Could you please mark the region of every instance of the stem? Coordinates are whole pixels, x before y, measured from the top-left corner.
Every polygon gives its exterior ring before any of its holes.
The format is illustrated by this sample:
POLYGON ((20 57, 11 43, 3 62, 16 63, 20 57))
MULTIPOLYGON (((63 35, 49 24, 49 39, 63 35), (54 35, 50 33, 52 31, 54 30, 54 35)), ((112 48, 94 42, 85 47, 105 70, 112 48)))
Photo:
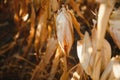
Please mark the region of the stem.
POLYGON ((114 6, 115 5, 111 3, 111 5, 110 5, 106 3, 101 3, 100 5, 98 17, 98 23, 97 28, 98 26, 97 37, 97 49, 100 50, 101 50, 103 42, 105 35, 108 24, 109 17, 112 10, 114 6))

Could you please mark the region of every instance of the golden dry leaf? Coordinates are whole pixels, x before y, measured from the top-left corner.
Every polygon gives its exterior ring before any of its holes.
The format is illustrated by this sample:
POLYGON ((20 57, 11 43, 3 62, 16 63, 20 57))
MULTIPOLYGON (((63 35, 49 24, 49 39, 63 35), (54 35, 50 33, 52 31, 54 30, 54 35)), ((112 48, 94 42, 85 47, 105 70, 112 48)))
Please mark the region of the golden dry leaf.
POLYGON ((52 8, 53 11, 57 11, 59 9, 59 5, 57 0, 51 0, 51 4, 52 8))
POLYGON ((50 72, 50 77, 49 75, 48 80, 53 80, 55 75, 57 71, 58 66, 60 61, 60 57, 62 56, 62 51, 60 47, 61 46, 57 46, 56 52, 55 55, 53 62, 51 71, 50 72))
POLYGON ((110 25, 109 31, 111 36, 118 47, 120 50, 120 9, 113 11, 110 17, 109 23, 110 25))
POLYGON ((35 40, 35 44, 34 42, 35 49, 38 55, 40 51, 40 49, 42 49, 44 45, 47 38, 47 11, 48 5, 45 5, 43 9, 40 10, 38 17, 38 22, 36 31, 35 40))
POLYGON ((56 39, 52 38, 51 37, 48 41, 47 48, 45 54, 42 58, 41 61, 35 69, 33 74, 31 80, 38 80, 36 78, 40 79, 41 75, 42 76, 44 75, 39 73, 41 72, 42 73, 43 71, 43 74, 45 70, 46 72, 46 70, 45 66, 46 68, 49 63, 51 58, 54 54, 55 51, 57 47, 57 43, 58 44, 56 39))
MULTIPOLYGON (((87 21, 81 12, 80 13, 79 6, 81 4, 77 5, 74 0, 67 0, 67 3, 70 4, 70 5, 73 9, 76 13, 77 11, 77 15, 83 19, 88 26, 90 26, 89 22, 87 21)), ((79 2, 79 1, 78 0, 78 2, 79 2)), ((82 1, 81 0, 81 2, 82 2, 82 1)))
POLYGON ((76 68, 77 69, 73 72, 71 72, 72 74, 72 78, 69 80, 88 80, 88 77, 85 73, 80 63, 77 64, 77 65, 72 68, 72 69, 76 68))
POLYGON ((64 52, 68 54, 69 54, 71 48, 73 43, 73 27, 71 17, 70 15, 64 7, 62 7, 60 12, 58 14, 56 18, 56 26, 57 36, 59 44, 63 51, 64 52))
POLYGON ((72 22, 74 25, 74 27, 81 38, 83 39, 84 35, 80 32, 80 24, 79 23, 72 12, 73 11, 68 10, 70 11, 68 11, 71 16, 72 20, 72 22))
POLYGON ((28 44, 25 49, 24 52, 23 56, 26 56, 29 50, 33 40, 35 32, 35 17, 36 19, 35 11, 33 5, 31 5, 31 9, 32 13, 31 11, 30 22, 31 22, 30 26, 30 30, 29 34, 30 34, 27 39, 27 42, 28 44))
POLYGON ((108 64, 110 60, 111 56, 111 48, 109 43, 105 40, 103 42, 103 46, 101 52, 102 53, 97 53, 96 40, 96 32, 97 34, 96 30, 93 30, 92 36, 92 40, 91 38, 87 32, 85 34, 84 39, 77 42, 77 53, 81 64, 83 68, 88 75, 90 75, 93 80, 98 80, 101 72, 103 72, 103 71, 108 64))
POLYGON ((101 80, 120 80, 120 56, 115 56, 117 57, 113 57, 107 66, 100 79, 101 80))

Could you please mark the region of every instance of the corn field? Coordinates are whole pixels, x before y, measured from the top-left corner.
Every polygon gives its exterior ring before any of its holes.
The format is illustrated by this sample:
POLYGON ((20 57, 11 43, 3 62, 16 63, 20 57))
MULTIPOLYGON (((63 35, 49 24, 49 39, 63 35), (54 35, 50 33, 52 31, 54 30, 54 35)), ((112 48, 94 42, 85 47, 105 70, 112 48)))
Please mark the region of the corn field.
POLYGON ((120 0, 0 0, 0 80, 120 80, 120 0))

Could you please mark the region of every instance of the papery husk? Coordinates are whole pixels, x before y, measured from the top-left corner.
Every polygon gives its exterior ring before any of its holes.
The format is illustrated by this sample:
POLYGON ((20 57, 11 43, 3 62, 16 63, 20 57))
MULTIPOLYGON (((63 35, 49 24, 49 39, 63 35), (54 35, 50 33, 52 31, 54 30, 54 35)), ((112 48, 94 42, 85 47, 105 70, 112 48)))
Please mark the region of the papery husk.
POLYGON ((60 46, 63 51, 64 52, 68 54, 69 54, 70 50, 72 46, 74 38, 73 40, 73 27, 71 17, 70 15, 64 7, 62 7, 60 12, 58 14, 56 18, 56 29, 58 41, 60 46))
POLYGON ((89 62, 90 64, 89 60, 90 62, 91 52, 88 52, 90 51, 86 49, 92 48, 92 45, 91 40, 88 33, 86 31, 83 41, 78 41, 77 43, 77 47, 78 57, 83 68, 87 74, 91 74, 91 70, 89 70, 90 65, 89 62))
POLYGON ((104 40, 103 42, 103 46, 101 52, 102 53, 97 53, 96 40, 96 31, 94 28, 92 35, 92 40, 91 38, 87 32, 86 32, 83 40, 78 41, 77 46, 77 53, 81 64, 83 68, 88 75, 90 75, 93 80, 99 80, 100 74, 101 73, 102 73, 105 68, 108 64, 110 60, 111 56, 111 49, 110 44, 106 41, 108 40, 104 40))
POLYGON ((102 74, 100 80, 120 80, 120 56, 115 56, 117 57, 113 57, 111 60, 102 74))
POLYGON ((110 17, 109 23, 110 25, 109 30, 110 34, 113 39, 115 43, 118 47, 120 50, 120 9, 113 11, 110 17))

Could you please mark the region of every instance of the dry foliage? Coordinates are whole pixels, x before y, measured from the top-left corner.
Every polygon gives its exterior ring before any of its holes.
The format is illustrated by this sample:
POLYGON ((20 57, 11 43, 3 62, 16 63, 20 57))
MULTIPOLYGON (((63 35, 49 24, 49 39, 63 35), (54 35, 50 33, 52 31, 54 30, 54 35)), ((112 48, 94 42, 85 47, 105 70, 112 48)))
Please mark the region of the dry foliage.
POLYGON ((119 6, 120 2, 119 0, 79 0, 17 0, 19 1, 13 0, 0 0, 0 58, 0 80, 120 80, 120 40, 120 10, 119 6))

